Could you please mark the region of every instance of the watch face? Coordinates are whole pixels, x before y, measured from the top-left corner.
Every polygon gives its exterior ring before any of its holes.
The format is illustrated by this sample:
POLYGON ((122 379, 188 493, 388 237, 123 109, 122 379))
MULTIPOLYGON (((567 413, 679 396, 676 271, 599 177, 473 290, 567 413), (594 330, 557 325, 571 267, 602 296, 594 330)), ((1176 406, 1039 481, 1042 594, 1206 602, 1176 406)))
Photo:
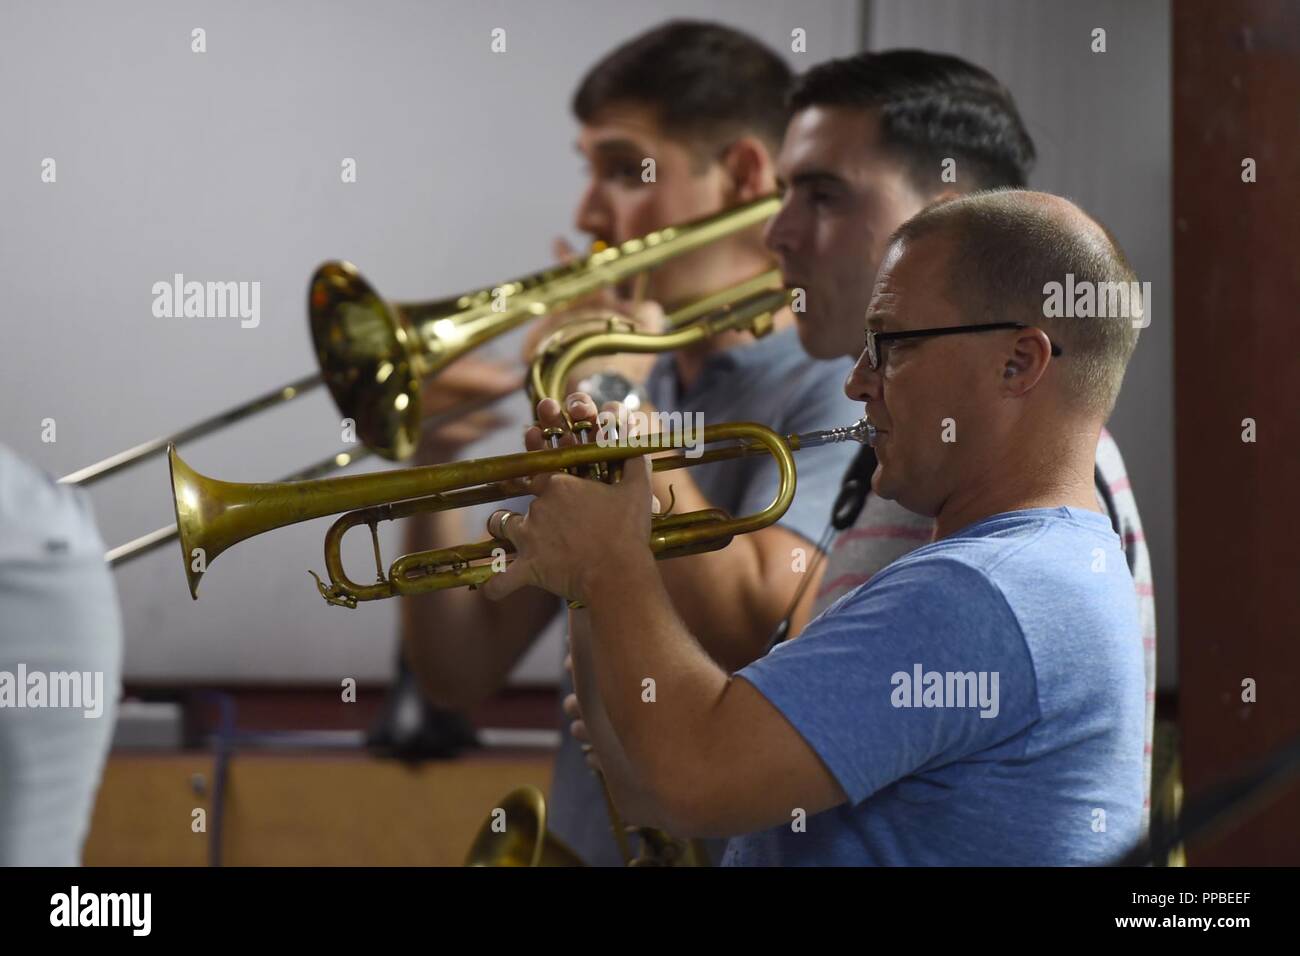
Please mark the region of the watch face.
POLYGON ((629 410, 635 410, 641 406, 640 391, 622 374, 601 372, 594 374, 578 383, 578 389, 587 392, 595 402, 598 408, 602 408, 606 403, 617 402, 629 410))

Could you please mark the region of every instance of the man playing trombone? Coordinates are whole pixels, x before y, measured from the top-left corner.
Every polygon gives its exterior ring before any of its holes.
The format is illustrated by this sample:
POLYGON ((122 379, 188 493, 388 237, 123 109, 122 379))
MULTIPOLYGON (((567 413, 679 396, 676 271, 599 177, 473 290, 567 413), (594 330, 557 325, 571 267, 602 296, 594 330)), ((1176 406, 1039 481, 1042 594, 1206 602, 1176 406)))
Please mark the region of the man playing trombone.
MULTIPOLYGON (((754 200, 775 190, 773 158, 785 126, 784 96, 791 74, 781 58, 748 36, 716 24, 676 21, 650 31, 610 53, 587 74, 573 98, 574 111, 581 124, 578 147, 590 166, 590 181, 578 205, 577 225, 595 238, 611 244, 754 200)), ((791 564, 811 563, 827 504, 853 451, 841 446, 819 453, 818 466, 801 474, 799 498, 778 525, 738 539, 723 551, 670 561, 657 571, 680 613, 701 636, 710 655, 724 666, 738 669, 764 652, 774 628, 790 610, 800 579, 791 564)), ((707 422, 755 420, 786 434, 841 424, 853 411, 837 388, 850 363, 828 366, 802 355, 790 316, 782 313, 773 332, 762 340, 738 331, 659 359, 644 382, 643 409, 701 413, 707 422)), ((405 600, 403 632, 408 659, 434 703, 459 710, 472 706, 494 693, 560 606, 544 592, 522 592, 499 604, 460 591, 405 600)), ((650 275, 645 294, 669 311, 773 268, 759 229, 752 228, 668 263, 650 275)), ((590 863, 620 864, 598 782, 588 773, 580 747, 565 733, 549 803, 554 831, 590 863)), ((679 512, 714 506, 739 514, 770 500, 779 475, 771 461, 748 460, 718 464, 658 480, 659 494, 679 512)), ((446 517, 412 523, 411 551, 467 536, 446 517)), ((623 398, 632 383, 623 381, 616 397, 623 398)))

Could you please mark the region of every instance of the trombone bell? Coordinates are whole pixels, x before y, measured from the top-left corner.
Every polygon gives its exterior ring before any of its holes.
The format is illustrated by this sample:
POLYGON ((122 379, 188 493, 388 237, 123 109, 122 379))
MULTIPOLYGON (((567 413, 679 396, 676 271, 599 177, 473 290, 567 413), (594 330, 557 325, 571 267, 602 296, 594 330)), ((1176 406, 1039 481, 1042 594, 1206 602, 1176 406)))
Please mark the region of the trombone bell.
POLYGON ((350 262, 334 261, 321 265, 311 279, 309 291, 310 326, 319 367, 338 408, 355 420, 358 437, 365 445, 391 461, 410 458, 418 443, 422 413, 420 375, 415 365, 420 354, 415 331, 401 306, 389 306, 350 262))

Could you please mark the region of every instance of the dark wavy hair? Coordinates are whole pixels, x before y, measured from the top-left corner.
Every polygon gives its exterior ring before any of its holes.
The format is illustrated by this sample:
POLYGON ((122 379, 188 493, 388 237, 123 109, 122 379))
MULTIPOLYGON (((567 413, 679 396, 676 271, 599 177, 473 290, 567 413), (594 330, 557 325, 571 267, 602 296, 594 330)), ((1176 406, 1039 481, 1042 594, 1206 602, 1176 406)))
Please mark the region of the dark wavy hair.
POLYGON ((882 144, 900 160, 914 186, 927 196, 939 191, 941 162, 946 158, 956 159, 965 191, 1003 187, 1024 187, 1037 154, 1009 91, 988 72, 958 57, 918 50, 904 49, 861 54, 816 65, 793 84, 787 101, 792 112, 815 106, 878 109, 882 144))
POLYGON ((774 151, 780 146, 788 116, 784 99, 793 75, 785 61, 763 43, 744 33, 716 23, 675 19, 636 37, 607 54, 587 72, 572 98, 572 111, 581 122, 590 122, 607 106, 623 103, 642 103, 654 109, 664 133, 689 144, 711 148, 745 133, 756 135, 774 151))

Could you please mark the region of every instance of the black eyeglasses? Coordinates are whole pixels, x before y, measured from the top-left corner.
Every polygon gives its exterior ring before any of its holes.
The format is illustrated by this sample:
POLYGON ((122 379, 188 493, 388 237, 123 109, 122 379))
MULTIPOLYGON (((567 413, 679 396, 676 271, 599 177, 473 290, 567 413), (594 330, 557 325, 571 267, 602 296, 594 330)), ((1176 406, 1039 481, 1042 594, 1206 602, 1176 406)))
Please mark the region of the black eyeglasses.
MULTIPOLYGON (((893 332, 877 332, 868 328, 866 332, 866 350, 870 367, 874 372, 882 367, 881 356, 883 347, 894 341, 996 330, 1022 329, 1031 327, 1024 323, 1002 322, 893 332)), ((1051 343, 1051 355, 1056 356, 1062 355, 1062 351, 1058 345, 1051 343)))

